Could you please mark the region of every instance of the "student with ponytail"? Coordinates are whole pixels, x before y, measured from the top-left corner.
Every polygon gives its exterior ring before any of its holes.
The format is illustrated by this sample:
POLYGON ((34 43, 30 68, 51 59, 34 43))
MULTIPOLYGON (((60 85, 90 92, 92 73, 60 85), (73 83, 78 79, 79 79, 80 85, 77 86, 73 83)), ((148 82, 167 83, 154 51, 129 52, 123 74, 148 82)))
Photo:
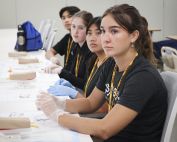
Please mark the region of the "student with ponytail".
POLYGON ((159 73, 154 66, 155 60, 152 50, 152 44, 148 29, 148 22, 141 16, 136 8, 127 4, 123 4, 121 5, 116 5, 106 10, 102 16, 101 29, 101 34, 102 46, 107 56, 113 57, 114 61, 110 64, 105 66, 100 74, 99 81, 89 97, 85 98, 64 101, 43 93, 38 97, 37 106, 42 109, 45 114, 60 125, 79 132, 82 133, 92 135, 103 139, 108 142, 160 142, 162 132, 167 110, 167 91, 164 83, 159 73), (100 119, 86 118, 78 117, 69 113, 88 113, 93 111, 100 107, 106 100, 109 104, 109 112, 104 118, 100 119))
POLYGON ((63 78, 68 81, 74 86, 80 89, 81 90, 83 90, 87 79, 86 76, 86 68, 90 59, 93 55, 91 52, 88 48, 86 41, 86 29, 91 19, 92 21, 93 16, 90 12, 82 10, 76 13, 72 16, 71 29, 71 35, 73 42, 70 53, 70 55, 71 53, 73 58, 69 58, 70 62, 70 67, 69 71, 65 66, 64 68, 59 65, 60 66, 57 65, 51 66, 45 70, 45 72, 50 73, 58 74, 60 78, 63 78))

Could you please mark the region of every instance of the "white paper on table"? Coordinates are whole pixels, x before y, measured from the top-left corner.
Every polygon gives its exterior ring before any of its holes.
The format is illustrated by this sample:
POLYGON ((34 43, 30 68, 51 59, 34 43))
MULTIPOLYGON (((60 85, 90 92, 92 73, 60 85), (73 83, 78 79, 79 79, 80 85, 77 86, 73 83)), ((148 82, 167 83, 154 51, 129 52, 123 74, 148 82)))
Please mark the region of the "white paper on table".
POLYGON ((45 129, 41 128, 42 129, 22 129, 6 131, 2 132, 0 136, 0 140, 3 140, 3 142, 81 142, 79 137, 78 133, 71 131, 68 130, 61 127, 57 127, 59 128, 49 128, 45 129))

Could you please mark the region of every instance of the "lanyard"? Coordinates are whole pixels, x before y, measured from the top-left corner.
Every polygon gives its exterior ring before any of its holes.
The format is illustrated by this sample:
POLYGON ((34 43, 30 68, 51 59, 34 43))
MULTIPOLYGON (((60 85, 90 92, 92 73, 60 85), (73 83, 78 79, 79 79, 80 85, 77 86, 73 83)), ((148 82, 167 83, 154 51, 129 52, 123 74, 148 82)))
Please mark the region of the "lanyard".
POLYGON ((80 52, 77 56, 75 70, 75 76, 78 77, 79 65, 80 65, 81 57, 80 52))
MULTIPOLYGON (((114 69, 112 74, 111 83, 110 93, 109 100, 109 109, 108 107, 109 111, 111 110, 113 106, 112 101, 113 92, 114 88, 115 75, 116 73, 117 66, 115 63, 114 69)), ((119 92, 118 90, 121 88, 119 88, 121 84, 123 79, 127 73, 128 70, 133 63, 135 59, 138 55, 137 53, 134 59, 133 59, 123 73, 118 83, 117 87, 117 91, 116 95, 118 95, 118 91, 119 92)))
POLYGON ((68 43, 67 47, 67 51, 65 63, 65 67, 68 63, 68 61, 71 50, 72 45, 73 41, 70 37, 68 43))
POLYGON ((97 66, 98 60, 99 62, 98 58, 97 58, 92 69, 90 74, 88 78, 85 86, 84 93, 85 95, 84 96, 86 97, 86 93, 89 85, 91 81, 93 78, 93 77, 96 73, 98 69, 97 66))
POLYGON ((104 58, 98 68, 98 63, 99 59, 97 58, 92 69, 90 74, 87 80, 84 91, 85 95, 84 95, 86 98, 86 94, 88 87, 89 86, 91 81, 95 75, 99 68, 108 58, 106 58, 108 57, 104 58))

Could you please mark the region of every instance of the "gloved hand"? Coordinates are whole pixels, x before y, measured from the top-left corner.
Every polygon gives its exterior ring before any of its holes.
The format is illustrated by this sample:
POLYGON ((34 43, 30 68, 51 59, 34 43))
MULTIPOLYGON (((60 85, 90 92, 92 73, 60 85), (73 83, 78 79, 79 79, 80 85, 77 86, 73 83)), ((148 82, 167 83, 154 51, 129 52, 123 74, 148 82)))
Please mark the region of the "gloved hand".
POLYGON ((63 69, 63 67, 55 64, 52 64, 50 65, 44 69, 45 74, 46 73, 53 74, 60 74, 62 69, 63 69))
POLYGON ((72 88, 66 86, 60 85, 53 85, 55 86, 50 86, 48 90, 49 93, 54 95, 57 96, 68 96, 73 99, 76 98, 78 91, 72 88))
POLYGON ((72 88, 76 90, 76 88, 68 81, 62 78, 61 78, 57 81, 56 81, 54 85, 61 85, 66 86, 72 88))
POLYGON ((59 67, 52 70, 51 73, 52 74, 60 74, 63 68, 64 67, 60 66, 59 67))
POLYGON ((54 64, 61 65, 59 58, 55 56, 52 56, 50 59, 50 61, 54 64))
POLYGON ((64 110, 65 110, 66 106, 66 100, 63 100, 62 98, 62 100, 59 98, 55 96, 49 95, 52 97, 59 109, 64 110))
MULTIPOLYGON (((68 112, 66 112, 60 109, 57 109, 57 110, 51 113, 48 117, 52 120, 58 123, 60 122, 58 120, 60 116, 64 114, 68 114, 68 112)), ((44 113, 45 113, 45 112, 44 111, 44 113)))
POLYGON ((56 122, 58 122, 58 118, 59 116, 65 114, 63 113, 68 113, 62 110, 64 109, 60 109, 56 102, 59 100, 53 100, 56 99, 44 92, 41 92, 39 96, 37 98, 36 104, 38 108, 39 108, 44 112, 46 116, 50 118, 52 120, 56 122))
POLYGON ((45 100, 47 101, 52 99, 55 103, 59 109, 65 110, 66 105, 66 101, 65 100, 61 100, 61 99, 49 94, 50 93, 44 92, 40 92, 39 96, 38 94, 37 97, 36 105, 39 110, 41 109, 40 105, 42 104, 40 103, 42 99, 42 101, 46 101, 45 100))

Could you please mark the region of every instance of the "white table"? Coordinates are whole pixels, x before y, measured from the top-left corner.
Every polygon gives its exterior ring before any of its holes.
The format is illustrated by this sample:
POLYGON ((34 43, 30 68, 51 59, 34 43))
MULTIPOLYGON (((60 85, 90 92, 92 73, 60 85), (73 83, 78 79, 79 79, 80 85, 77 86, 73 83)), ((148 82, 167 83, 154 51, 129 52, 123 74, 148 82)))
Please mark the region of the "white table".
POLYGON ((154 32, 162 31, 160 30, 162 29, 154 28, 150 28, 148 29, 149 31, 151 36, 152 36, 154 32))
POLYGON ((14 130, 0 131, 0 142, 84 142, 92 142, 91 136, 87 135, 78 133, 64 128, 59 126, 55 123, 48 119, 41 111, 37 110, 35 104, 36 96, 40 90, 45 90, 57 80, 58 80, 58 75, 46 74, 41 71, 41 67, 45 66, 49 63, 44 59, 44 51, 33 52, 29 53, 28 52, 29 56, 33 56, 38 57, 40 63, 23 65, 19 65, 17 62, 17 59, 8 57, 7 54, 9 51, 13 51, 16 41, 16 29, 6 29, 4 30, 0 30, 0 117, 4 116, 13 117, 19 116, 31 118, 29 119, 36 124, 37 128, 18 129, 14 130), (22 81, 14 81, 8 79, 8 72, 9 68, 14 69, 20 70, 24 70, 31 69, 37 71, 37 76, 34 80, 22 81))
POLYGON ((167 36, 167 38, 175 40, 177 40, 177 35, 172 35, 174 36, 167 36))

